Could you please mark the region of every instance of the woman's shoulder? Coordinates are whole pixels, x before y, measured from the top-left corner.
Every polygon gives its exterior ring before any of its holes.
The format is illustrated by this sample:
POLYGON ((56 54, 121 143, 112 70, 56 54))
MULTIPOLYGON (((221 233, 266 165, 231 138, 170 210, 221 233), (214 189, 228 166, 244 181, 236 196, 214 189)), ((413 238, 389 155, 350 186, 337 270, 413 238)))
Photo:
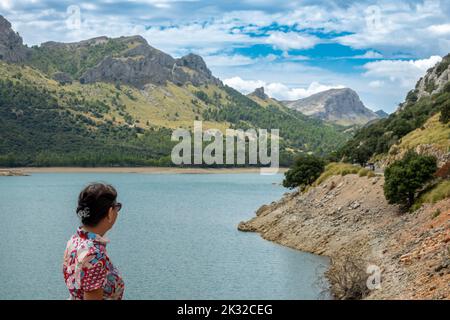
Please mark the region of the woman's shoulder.
POLYGON ((102 254, 106 252, 106 248, 104 244, 98 242, 93 239, 86 237, 82 237, 76 232, 68 241, 66 247, 66 251, 76 251, 80 257, 81 254, 88 255, 95 255, 102 254))

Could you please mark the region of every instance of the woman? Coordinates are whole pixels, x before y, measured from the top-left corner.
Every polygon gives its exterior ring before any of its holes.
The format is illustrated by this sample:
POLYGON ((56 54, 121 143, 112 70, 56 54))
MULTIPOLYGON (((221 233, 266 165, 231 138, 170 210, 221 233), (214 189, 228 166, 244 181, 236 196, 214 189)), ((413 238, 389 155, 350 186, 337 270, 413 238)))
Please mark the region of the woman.
POLYGON ((118 192, 110 185, 99 183, 94 183, 89 185, 79 193, 77 212, 82 224, 68 242, 64 255, 63 270, 65 282, 69 290, 71 299, 78 300, 118 300, 122 299, 124 288, 124 283, 120 275, 111 262, 106 251, 106 245, 109 241, 104 236, 114 225, 122 205, 116 201, 118 192))

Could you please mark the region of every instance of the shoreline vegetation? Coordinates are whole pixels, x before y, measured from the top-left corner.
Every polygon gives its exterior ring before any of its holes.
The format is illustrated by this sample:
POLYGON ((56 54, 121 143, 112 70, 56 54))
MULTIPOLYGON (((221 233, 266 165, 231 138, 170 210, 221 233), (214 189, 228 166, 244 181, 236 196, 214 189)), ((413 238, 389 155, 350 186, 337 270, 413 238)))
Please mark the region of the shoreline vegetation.
MULTIPOLYGON (((261 168, 252 167, 246 168, 197 168, 167 167, 18 167, 16 168, 0 168, 0 176, 24 176, 36 173, 126 173, 149 174, 240 174, 259 173, 261 168)), ((280 168, 278 173, 284 173, 288 168, 280 168)))

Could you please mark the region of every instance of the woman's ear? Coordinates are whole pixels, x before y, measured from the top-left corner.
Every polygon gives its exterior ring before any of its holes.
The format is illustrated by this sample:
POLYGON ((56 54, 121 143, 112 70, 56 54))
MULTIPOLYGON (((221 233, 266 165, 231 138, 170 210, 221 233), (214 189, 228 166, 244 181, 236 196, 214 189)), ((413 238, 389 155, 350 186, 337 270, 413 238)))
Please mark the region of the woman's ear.
POLYGON ((114 220, 114 214, 113 210, 114 211, 113 207, 110 207, 108 211, 107 218, 109 222, 115 221, 114 220))

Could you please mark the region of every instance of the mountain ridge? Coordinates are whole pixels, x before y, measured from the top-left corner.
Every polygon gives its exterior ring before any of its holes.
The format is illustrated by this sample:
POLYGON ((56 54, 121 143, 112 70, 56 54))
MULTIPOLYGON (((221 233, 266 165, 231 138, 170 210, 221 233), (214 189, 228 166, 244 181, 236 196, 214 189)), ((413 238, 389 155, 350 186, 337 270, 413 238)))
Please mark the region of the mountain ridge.
POLYGON ((364 106, 357 93, 353 90, 349 88, 344 88, 340 89, 332 89, 320 92, 305 98, 293 101, 283 101, 282 103, 288 107, 301 112, 306 115, 318 118, 325 121, 343 125, 363 125, 373 120, 379 119, 379 116, 374 112, 364 106))
POLYGON ((177 59, 149 45, 147 41, 140 35, 126 37, 110 38, 103 36, 77 42, 65 43, 50 41, 31 48, 31 54, 30 63, 37 68, 48 74, 59 72, 69 74, 75 79, 83 83, 107 82, 125 84, 141 88, 150 83, 160 85, 170 81, 178 85, 183 85, 190 81, 193 85, 209 84, 222 85, 221 81, 213 76, 202 57, 191 53, 187 55, 177 59), (72 57, 76 59, 68 59, 58 66, 55 62, 66 56, 72 57))
POLYGON ((192 54, 176 59, 151 46, 140 36, 114 38, 100 37, 72 43, 46 42, 40 46, 28 48, 22 44, 21 39, 11 28, 11 24, 6 24, 0 37, 6 45, 0 48, 9 48, 9 38, 28 53, 19 64, 0 58, 0 131, 5 138, 0 142, 0 165, 12 166, 47 165, 145 165, 170 166, 171 130, 178 128, 192 129, 194 120, 203 120, 205 130, 211 128, 225 129, 280 128, 280 165, 289 165, 297 153, 306 152, 326 154, 344 143, 350 137, 341 128, 310 118, 275 101, 262 105, 223 84, 219 79, 214 77, 201 56, 192 54))

